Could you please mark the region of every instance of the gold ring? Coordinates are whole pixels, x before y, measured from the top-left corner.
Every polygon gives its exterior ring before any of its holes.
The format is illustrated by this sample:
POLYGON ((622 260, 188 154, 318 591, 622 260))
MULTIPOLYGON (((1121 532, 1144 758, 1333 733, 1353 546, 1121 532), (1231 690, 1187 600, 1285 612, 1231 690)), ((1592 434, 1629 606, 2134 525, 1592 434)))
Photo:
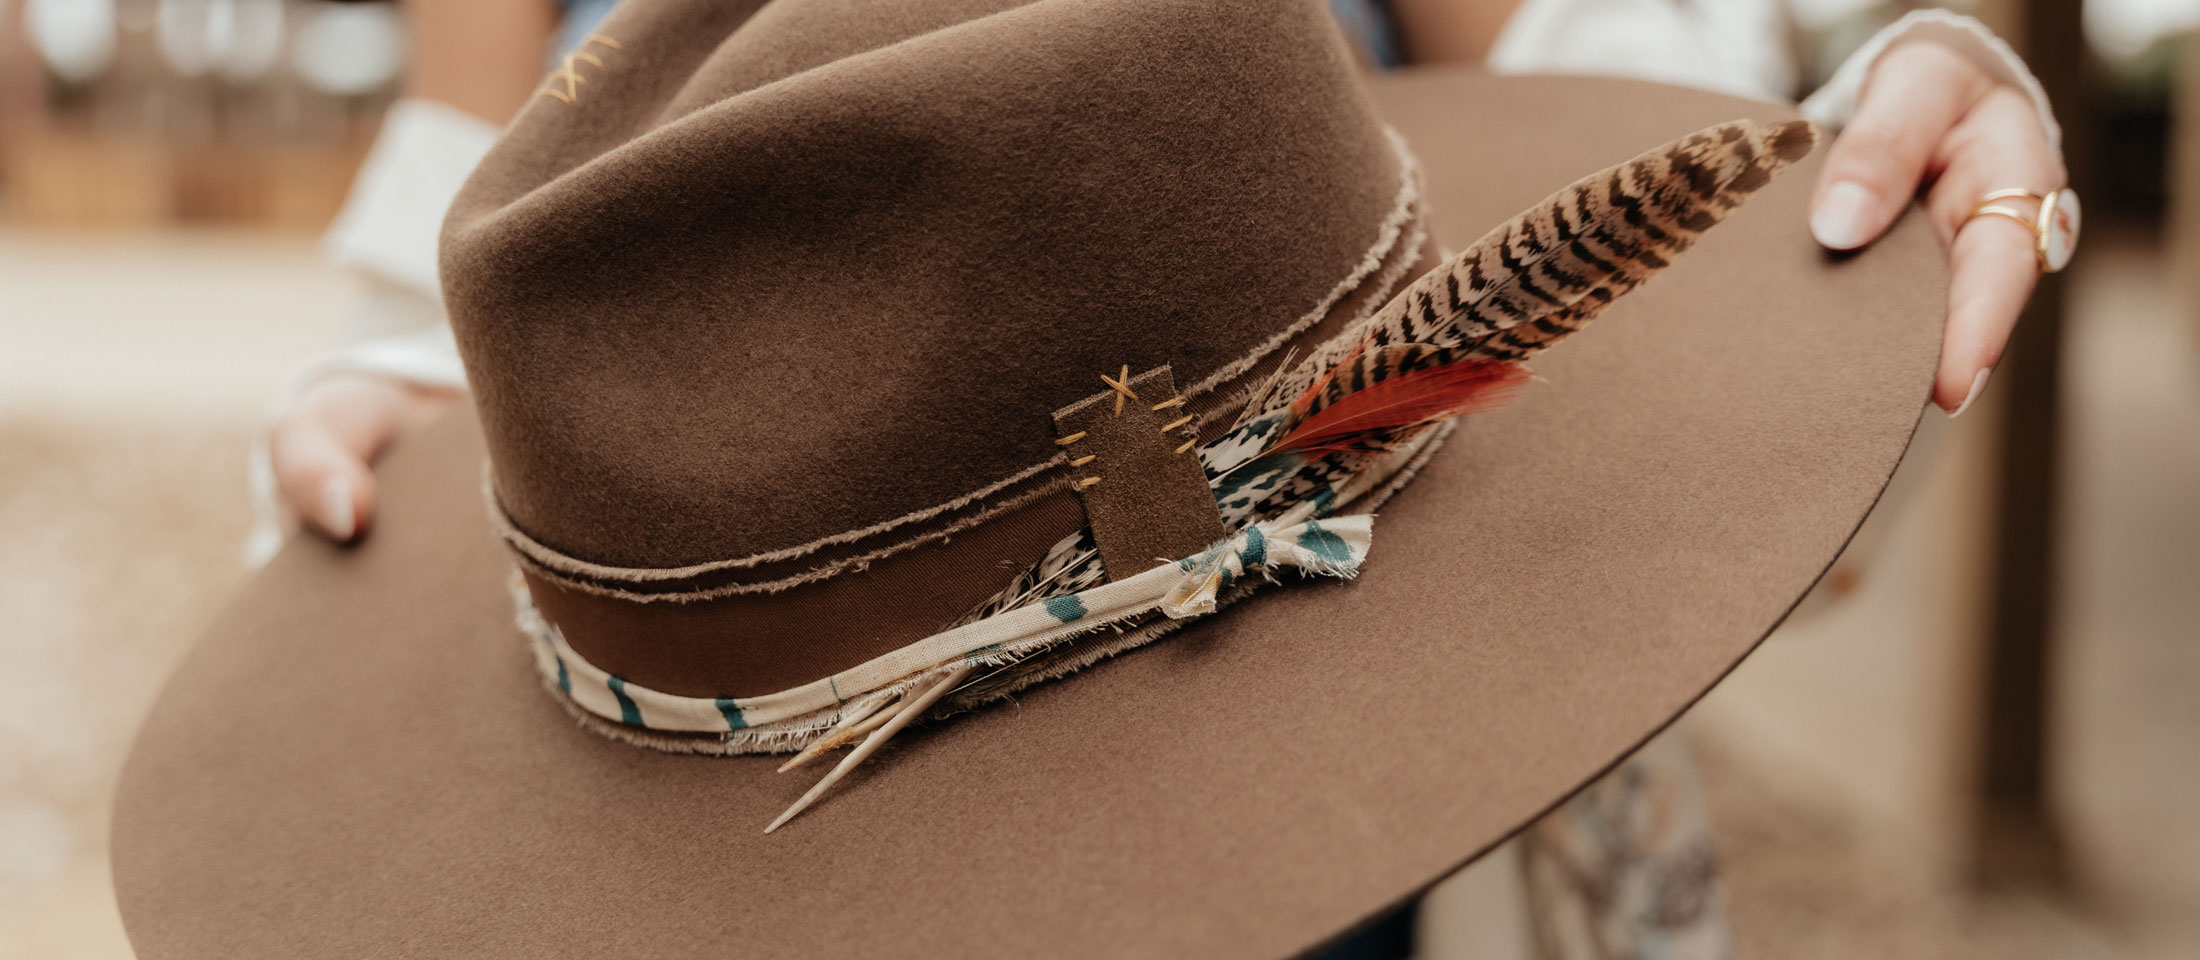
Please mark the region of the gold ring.
POLYGON ((2067 187, 2043 195, 2021 188, 1990 191, 1977 201, 1957 230, 1984 216, 2000 216, 2022 224, 2035 235, 2035 258, 2042 272, 2051 273, 2061 271, 2073 258, 2082 220, 2082 209, 2076 194, 2067 187))

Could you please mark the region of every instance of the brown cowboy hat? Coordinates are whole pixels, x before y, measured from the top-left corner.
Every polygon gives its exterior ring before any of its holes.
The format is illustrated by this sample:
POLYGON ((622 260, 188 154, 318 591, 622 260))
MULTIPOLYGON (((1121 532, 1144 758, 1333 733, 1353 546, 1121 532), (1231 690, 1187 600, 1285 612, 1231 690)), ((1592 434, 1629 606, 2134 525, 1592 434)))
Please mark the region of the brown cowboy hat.
POLYGON ((359 548, 292 542, 181 665, 141 733, 116 800, 114 873, 126 926, 143 957, 478 956, 1276 956, 1310 949, 1422 890, 1539 815, 1671 721, 1779 623, 1870 511, 1921 414, 1937 352, 1942 281, 1934 239, 1914 220, 1854 259, 1823 257, 1804 230, 1809 169, 1766 182, 1810 145, 1783 107, 1636 83, 1428 73, 1362 84, 1320 3, 1259 0, 725 3, 627 3, 547 80, 454 205, 443 245, 446 295, 479 408, 407 439, 383 463, 381 522, 359 548), (892 717, 872 737, 924 719, 774 834, 761 829, 815 783, 815 772, 775 776, 782 754, 892 717), (1438 413, 1339 430, 1407 383, 1451 390, 1438 413), (1669 261, 1663 275, 1519 381, 1515 364, 1669 261), (1576 177, 1735 117, 1559 194, 1576 177), (1451 421, 1484 401, 1519 390, 1508 408, 1451 421))

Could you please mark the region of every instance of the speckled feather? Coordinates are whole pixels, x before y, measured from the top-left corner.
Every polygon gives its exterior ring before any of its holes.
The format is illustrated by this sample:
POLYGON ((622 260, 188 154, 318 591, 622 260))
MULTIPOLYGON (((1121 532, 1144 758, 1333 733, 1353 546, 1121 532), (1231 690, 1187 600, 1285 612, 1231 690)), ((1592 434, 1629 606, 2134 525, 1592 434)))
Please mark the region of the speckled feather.
POLYGON ((1817 141, 1814 129, 1802 120, 1764 125, 1743 119, 1708 128, 1581 179, 1492 230, 1449 261, 1421 277, 1369 318, 1358 341, 1319 352, 1273 388, 1263 408, 1313 387, 1330 369, 1342 366, 1300 410, 1308 416, 1344 396, 1402 372, 1464 360, 1523 361, 1585 326, 1610 302, 1648 279, 1781 171, 1808 154, 1817 141), (1414 344, 1412 351, 1378 348, 1414 344))
MULTIPOLYGON (((1425 422, 1371 430, 1357 444, 1363 451, 1314 456, 1275 451, 1288 430, 1344 397, 1400 375, 1470 361, 1520 362, 1581 328, 1613 299, 1640 284, 1777 174, 1812 150, 1817 134, 1804 122, 1764 125, 1738 120, 1700 131, 1580 180, 1496 228, 1454 258, 1420 278, 1361 324, 1362 335, 1318 351, 1275 379, 1251 406, 1248 420, 1199 450, 1226 524, 1235 530, 1312 497, 1326 496, 1356 471, 1363 453, 1404 446, 1430 427, 1425 422)), ((1101 579, 1088 531, 1058 543, 1048 556, 967 619, 977 619, 1030 601, 1076 592, 1101 579)))

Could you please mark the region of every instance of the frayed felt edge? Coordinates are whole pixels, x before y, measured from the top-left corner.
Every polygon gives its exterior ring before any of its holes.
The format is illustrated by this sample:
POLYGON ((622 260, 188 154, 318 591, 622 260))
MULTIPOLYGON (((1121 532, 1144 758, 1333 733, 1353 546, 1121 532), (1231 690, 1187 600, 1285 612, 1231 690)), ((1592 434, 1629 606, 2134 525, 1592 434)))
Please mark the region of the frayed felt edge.
MULTIPOLYGON (((1066 475, 1056 477, 937 529, 869 552, 822 563, 799 574, 768 581, 729 584, 705 589, 648 593, 628 590, 594 580, 580 579, 544 561, 537 551, 550 551, 544 556, 563 557, 536 543, 513 525, 495 498, 493 486, 485 471, 484 494, 493 527, 533 573, 561 587, 581 593, 639 603, 683 603, 704 601, 738 595, 775 594, 842 574, 864 570, 873 562, 909 549, 947 540, 960 533, 1069 487, 1073 479, 1066 475)), ((692 575, 706 575, 716 570, 705 570, 692 575)), ((649 580, 676 579, 669 577, 653 577, 649 580)))

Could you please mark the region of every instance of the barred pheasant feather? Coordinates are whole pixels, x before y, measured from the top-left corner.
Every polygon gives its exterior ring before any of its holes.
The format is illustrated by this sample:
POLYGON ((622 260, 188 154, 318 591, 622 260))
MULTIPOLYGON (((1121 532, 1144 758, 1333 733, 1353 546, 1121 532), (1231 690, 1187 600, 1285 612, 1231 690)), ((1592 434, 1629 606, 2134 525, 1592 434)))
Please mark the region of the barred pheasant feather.
POLYGON ((1254 408, 1271 408, 1292 389, 1301 391, 1289 405, 1283 439, 1265 453, 1303 448, 1314 437, 1328 450, 1345 449, 1352 433, 1402 429, 1489 407, 1517 390, 1521 379, 1482 365, 1466 376, 1461 364, 1515 366, 1584 327, 1614 299, 1644 282, 1784 169, 1809 153, 1817 140, 1813 128, 1802 120, 1773 124, 1736 121, 1705 129, 1577 181, 1486 234, 1458 256, 1417 280, 1365 322, 1365 336, 1341 356, 1316 356, 1275 386, 1254 408), (1417 400, 1390 404, 1395 418, 1369 417, 1370 401, 1331 412, 1349 397, 1378 389, 1417 400), (1338 430, 1348 414, 1356 430, 1338 430))
MULTIPOLYGON (((1578 181, 1490 232, 1445 264, 1420 278, 1361 324, 1362 336, 1310 356, 1255 391, 1244 422, 1199 449, 1226 527, 1235 531, 1315 503, 1321 513, 1369 491, 1356 460, 1393 453, 1403 456, 1437 422, 1501 405, 1530 379, 1522 362, 1585 326, 1611 301, 1642 283, 1786 167, 1811 152, 1817 136, 1808 124, 1737 121, 1706 129, 1578 181)), ((1046 660, 1066 646, 1033 650, 977 679, 970 661, 868 712, 850 712, 835 730, 782 768, 787 770, 868 733, 867 740, 767 828, 767 834, 801 811, 884 742, 951 692, 988 696, 990 676, 1017 671, 1051 673, 1046 660)), ((1089 528, 1056 543, 1047 558, 969 616, 973 621, 1076 592, 1103 579, 1089 528)), ((1226 542, 1202 555, 1202 563, 1227 562, 1226 542)))

